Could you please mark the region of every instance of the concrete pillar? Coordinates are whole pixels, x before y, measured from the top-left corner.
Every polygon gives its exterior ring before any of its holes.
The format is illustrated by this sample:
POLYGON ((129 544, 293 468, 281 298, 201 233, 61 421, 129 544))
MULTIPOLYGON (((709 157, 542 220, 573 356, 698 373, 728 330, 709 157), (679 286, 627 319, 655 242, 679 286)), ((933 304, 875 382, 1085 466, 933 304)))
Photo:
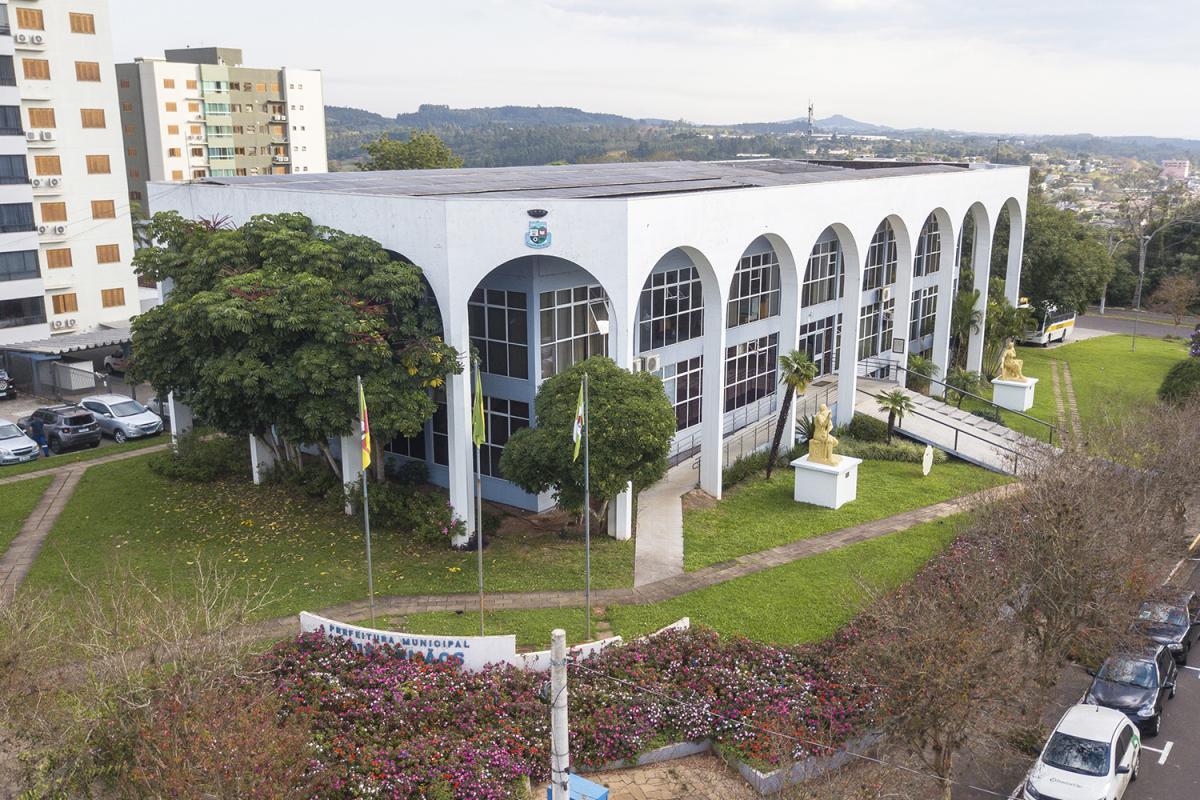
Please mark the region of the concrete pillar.
POLYGON ((1018 305, 1020 298, 1020 279, 1022 264, 1025 220, 1023 208, 1018 211, 1015 203, 1010 202, 1007 207, 1009 211, 1010 229, 1005 286, 1005 295, 1009 302, 1014 306, 1018 305))
POLYGON ((353 514, 349 493, 353 486, 361 484, 363 471, 362 464, 361 420, 355 418, 351 434, 340 437, 339 441, 340 457, 343 484, 345 488, 345 501, 344 508, 346 515, 353 514))
POLYGON ((722 495, 724 387, 726 330, 725 325, 725 304, 719 292, 715 297, 705 288, 703 352, 700 475, 700 487, 718 500, 722 495))
POLYGON ((269 472, 274 467, 276 462, 274 452, 266 441, 252 434, 249 437, 253 483, 260 486, 269 472))
MULTIPOLYGON (((469 330, 465 304, 458 314, 453 313, 456 309, 443 309, 443 315, 449 319, 445 325, 447 343, 457 350, 465 367, 461 373, 446 376, 447 421, 448 433, 448 480, 449 500, 457 516, 466 522, 466 531, 475 531, 474 456, 472 437, 472 391, 473 371, 468 362, 470 350, 469 330)), ((464 546, 470 535, 453 538, 452 546, 464 546)))
MULTIPOLYGON (((904 344, 901 353, 891 353, 892 342, 885 342, 884 346, 888 351, 891 362, 901 367, 905 367, 907 363, 907 352, 911 319, 911 299, 913 283, 913 261, 915 253, 915 239, 912 233, 904 230, 897 230, 896 222, 892 221, 893 233, 896 237, 897 253, 897 279, 893 289, 894 308, 892 337, 900 339, 904 344)), ((905 385, 905 373, 897 370, 894 378, 901 386, 905 385)))
POLYGON ((189 406, 180 402, 175 399, 173 392, 169 392, 167 399, 167 414, 169 421, 173 449, 178 446, 178 440, 191 432, 194 426, 193 414, 189 406))
POLYGON ((849 424, 852 419, 857 395, 857 343, 864 267, 868 248, 864 247, 861 252, 839 234, 839 240, 844 272, 844 293, 839 303, 839 307, 842 317, 842 329, 838 344, 839 352, 837 411, 834 423, 839 426, 849 424))
MULTIPOLYGON (((785 250, 776 242, 772 242, 780 262, 781 291, 778 353, 781 357, 797 349, 800 323, 800 313, 801 265, 797 264, 793 255, 785 250)), ((799 404, 799 398, 794 396, 791 409, 786 418, 780 448, 785 455, 795 443, 796 418, 796 409, 799 404)), ((778 390, 781 403, 785 388, 781 384, 778 390)))
MULTIPOLYGON (((936 379, 945 380, 949 364, 950 323, 953 307, 954 274, 958 256, 958 231, 951 225, 947 225, 944 220, 939 219, 940 242, 941 250, 939 271, 935 280, 938 288, 933 344, 931 356, 937 370, 936 379)), ((931 384, 931 394, 942 394, 942 388, 937 384, 931 384)))
POLYGON ((608 508, 607 529, 610 536, 622 541, 630 539, 632 535, 633 525, 633 486, 630 482, 624 491, 617 495, 610 503, 608 508))
POLYGON ((968 342, 966 367, 969 371, 982 372, 991 258, 992 233, 989 225, 983 223, 977 215, 976 219, 972 263, 974 278, 973 288, 980 293, 975 307, 980 313, 979 330, 971 332, 968 342))

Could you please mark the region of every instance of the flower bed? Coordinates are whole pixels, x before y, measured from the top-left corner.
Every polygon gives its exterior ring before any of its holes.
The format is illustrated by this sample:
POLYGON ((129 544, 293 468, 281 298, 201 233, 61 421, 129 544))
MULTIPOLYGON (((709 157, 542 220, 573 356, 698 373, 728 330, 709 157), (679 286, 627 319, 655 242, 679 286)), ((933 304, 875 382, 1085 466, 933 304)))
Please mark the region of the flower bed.
MULTIPOLYGON (((314 746, 313 769, 323 774, 333 796, 514 798, 524 776, 543 781, 548 775, 549 711, 538 695, 546 676, 506 666, 469 674, 450 664, 400 658, 385 647, 366 654, 311 633, 275 649, 266 658, 276 675, 278 692, 290 709, 308 712, 314 746)), ((709 630, 671 631, 598 652, 570 670, 570 718, 573 767, 580 770, 630 758, 664 743, 711 739, 743 761, 769 769, 828 750, 815 743, 839 744, 862 729, 873 706, 871 690, 850 683, 826 665, 827 649, 769 647, 743 639, 723 640, 709 630), (752 730, 714 714, 766 729, 752 730), (764 730, 788 734, 804 743, 772 735, 764 730), (641 691, 608 676, 654 690, 641 691)))

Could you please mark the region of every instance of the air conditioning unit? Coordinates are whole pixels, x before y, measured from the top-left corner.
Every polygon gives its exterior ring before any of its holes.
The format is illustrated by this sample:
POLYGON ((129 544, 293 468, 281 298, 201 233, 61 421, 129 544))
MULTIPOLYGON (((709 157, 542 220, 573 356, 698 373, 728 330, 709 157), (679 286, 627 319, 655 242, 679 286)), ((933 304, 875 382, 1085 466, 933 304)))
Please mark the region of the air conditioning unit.
POLYGON ((62 177, 52 177, 45 180, 46 185, 52 188, 56 188, 62 185, 62 177))
POLYGON ((31 142, 39 140, 39 132, 34 130, 29 130, 31 131, 26 131, 26 135, 27 141, 31 142))
POLYGON ((31 184, 32 188, 36 189, 42 187, 44 179, 40 178, 31 178, 31 184))
POLYGON ((50 141, 54 140, 55 136, 55 131, 46 129, 40 131, 40 139, 43 141, 50 141))
POLYGON ((56 330, 64 328, 65 324, 64 320, 55 319, 51 321, 51 328, 56 330))
POLYGON ((34 44, 40 45, 45 43, 45 39, 44 35, 40 34, 33 34, 30 38, 31 42, 34 44))
POLYGON ((67 228, 66 224, 58 224, 53 227, 53 233, 57 235, 65 235, 67 228))
POLYGON ((878 290, 878 302, 882 303, 890 301, 892 298, 892 287, 884 287, 878 290))
POLYGON ((633 358, 631 371, 634 373, 638 373, 643 371, 644 365, 644 358, 633 358))
POLYGON ((25 44, 29 42, 30 38, 28 34, 22 33, 16 33, 13 37, 15 43, 20 44, 25 44))
POLYGON ((46 235, 50 230, 50 226, 44 225, 39 225, 37 229, 39 235, 46 235))
POLYGON ((644 371, 653 373, 659 371, 660 367, 660 358, 657 354, 644 357, 643 362, 643 367, 644 371))

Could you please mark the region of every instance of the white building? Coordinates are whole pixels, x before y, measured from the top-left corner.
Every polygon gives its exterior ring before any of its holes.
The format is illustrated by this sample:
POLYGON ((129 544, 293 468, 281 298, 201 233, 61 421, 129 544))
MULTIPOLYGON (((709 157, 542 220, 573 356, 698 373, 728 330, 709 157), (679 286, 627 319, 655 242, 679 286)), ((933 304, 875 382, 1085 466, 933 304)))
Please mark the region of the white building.
POLYGON ((101 0, 73 0, 72 4, 15 0, 6 7, 10 36, 0 36, 0 91, 3 95, 4 116, 0 152, 10 155, 27 152, 27 172, 5 175, 5 206, 13 215, 4 217, 3 250, 25 254, 5 257, 9 267, 0 267, 0 344, 42 339, 48 334, 92 330, 105 323, 124 323, 139 310, 138 287, 130 263, 134 248, 123 171, 124 163, 106 4, 101 0), (36 253, 40 276, 4 281, 3 272, 12 269, 26 276, 30 251, 36 253))
MULTIPOLYGON (((298 210, 320 224, 374 238, 393 253, 421 267, 439 306, 447 342, 464 354, 474 344, 481 354, 489 440, 483 452, 484 496, 532 510, 548 507, 551 498, 529 496, 498 476, 497 461, 510 432, 535 421, 534 399, 539 381, 589 354, 606 354, 628 369, 652 369, 662 377, 677 414, 679 441, 699 444, 701 488, 720 497, 723 438, 771 414, 777 405, 777 356, 797 348, 807 351, 825 374, 836 372, 838 421, 852 417, 857 377, 912 352, 927 352, 945 372, 949 348, 949 318, 966 216, 972 217, 974 263, 990 265, 993 229, 1003 209, 1011 219, 1005 294, 1017 300, 1029 170, 1009 166, 764 160, 708 163, 685 162, 430 171, 340 173, 318 176, 212 179, 185 186, 151 184, 150 205, 195 218, 227 214, 239 225, 255 214, 298 210)), ((466 372, 450 378, 440 408, 422 436, 388 445, 395 457, 423 459, 462 517, 472 518, 471 383, 466 372)), ((629 535, 630 497, 615 503, 614 531, 629 535)), ((981 311, 986 308, 989 269, 974 270, 981 311)), ((978 370, 982 360, 982 335, 970 340, 968 366, 978 370)))

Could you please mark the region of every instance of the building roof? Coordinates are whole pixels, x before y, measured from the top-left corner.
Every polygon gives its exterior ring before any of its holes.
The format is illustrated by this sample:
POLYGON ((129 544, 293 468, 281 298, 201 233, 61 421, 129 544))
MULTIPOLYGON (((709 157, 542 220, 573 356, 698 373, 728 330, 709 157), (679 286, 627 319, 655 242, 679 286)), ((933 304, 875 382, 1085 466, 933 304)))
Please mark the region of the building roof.
POLYGON ((48 355, 60 355, 75 352, 120 345, 131 341, 131 328, 128 323, 120 324, 104 324, 98 329, 88 332, 58 335, 47 339, 3 345, 0 349, 48 355))
POLYGON ((357 172, 309 173, 248 177, 211 177, 195 181, 200 184, 313 192, 320 191, 346 194, 443 198, 460 197, 508 198, 527 197, 558 198, 615 198, 762 187, 966 171, 967 164, 953 163, 800 161, 779 159, 703 162, 684 161, 587 164, 581 165, 357 172))

